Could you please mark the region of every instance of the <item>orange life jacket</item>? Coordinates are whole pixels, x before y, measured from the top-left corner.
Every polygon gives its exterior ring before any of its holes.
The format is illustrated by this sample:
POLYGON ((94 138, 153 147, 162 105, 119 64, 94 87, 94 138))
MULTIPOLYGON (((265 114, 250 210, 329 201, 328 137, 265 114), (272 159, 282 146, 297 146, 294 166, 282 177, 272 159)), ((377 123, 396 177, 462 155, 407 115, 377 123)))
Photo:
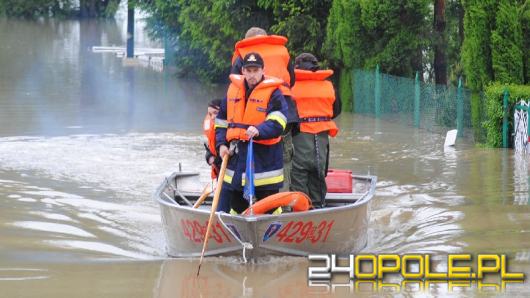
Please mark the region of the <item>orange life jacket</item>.
POLYGON ((333 70, 322 70, 314 72, 305 70, 295 69, 296 83, 291 90, 294 99, 296 103, 300 120, 300 131, 308 133, 316 134, 324 131, 328 131, 330 136, 334 137, 338 134, 338 129, 335 123, 331 120, 333 115, 333 104, 335 100, 335 92, 332 83, 325 79, 333 74, 333 70))
POLYGON ((208 141, 208 148, 213 155, 217 156, 215 140, 216 136, 214 127, 215 123, 216 122, 212 121, 208 115, 206 115, 203 122, 204 135, 205 135, 208 141))
POLYGON ((250 215, 251 209, 254 214, 265 214, 267 211, 274 210, 279 207, 283 206, 287 206, 292 207, 293 211, 297 212, 310 210, 311 206, 311 201, 309 197, 305 194, 301 192, 281 192, 269 196, 262 199, 252 205, 252 208, 248 208, 242 213, 245 215, 250 215))
MULTIPOLYGON (((215 122, 211 120, 208 114, 204 117, 203 124, 203 128, 204 134, 206 137, 208 141, 208 148, 210 152, 211 152, 213 156, 217 156, 216 148, 215 143, 216 136, 215 133, 215 127, 214 129, 215 122)), ((216 179, 218 175, 219 169, 214 165, 216 164, 212 164, 211 167, 211 177, 212 179, 216 179)))
POLYGON ((288 70, 288 66, 290 58, 289 53, 285 45, 288 41, 286 37, 275 35, 260 35, 244 39, 236 43, 232 61, 232 65, 239 55, 242 59, 247 54, 251 52, 256 52, 260 54, 264 61, 264 73, 269 76, 273 76, 281 79, 290 86, 290 76, 288 70))
MULTIPOLYGON (((245 93, 244 76, 231 74, 230 77, 231 83, 228 89, 227 96, 227 116, 228 128, 226 134, 226 138, 229 143, 232 140, 249 140, 246 131, 249 126, 257 126, 266 120, 267 116, 266 111, 271 95, 283 82, 276 78, 267 76, 256 86, 248 97, 247 103, 245 103, 245 93)), ((272 145, 278 143, 282 137, 272 138, 273 139, 254 140, 254 142, 265 145, 272 145)))

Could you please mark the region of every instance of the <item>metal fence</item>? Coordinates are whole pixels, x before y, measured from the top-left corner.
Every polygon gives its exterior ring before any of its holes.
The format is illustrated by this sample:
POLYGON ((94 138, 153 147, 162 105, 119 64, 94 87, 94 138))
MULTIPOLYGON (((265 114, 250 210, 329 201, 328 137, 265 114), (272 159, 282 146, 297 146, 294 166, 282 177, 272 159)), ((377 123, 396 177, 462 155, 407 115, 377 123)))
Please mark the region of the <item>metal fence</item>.
POLYGON ((397 122, 434 132, 443 133, 452 129, 458 129, 458 135, 472 137, 471 100, 471 91, 462 87, 461 80, 458 87, 420 82, 418 73, 414 79, 380 73, 378 67, 374 71, 357 69, 353 70, 353 79, 354 113, 368 114, 384 120, 397 122))

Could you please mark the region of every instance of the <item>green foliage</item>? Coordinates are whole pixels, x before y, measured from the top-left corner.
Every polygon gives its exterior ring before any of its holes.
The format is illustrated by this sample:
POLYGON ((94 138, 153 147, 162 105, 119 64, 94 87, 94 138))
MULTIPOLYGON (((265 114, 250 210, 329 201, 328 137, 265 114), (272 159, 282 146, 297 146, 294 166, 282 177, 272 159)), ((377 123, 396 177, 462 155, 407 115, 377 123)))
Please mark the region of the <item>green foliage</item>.
POLYGON ((325 35, 325 31, 321 29, 326 27, 328 15, 331 4, 331 0, 316 1, 308 0, 290 0, 286 1, 278 0, 258 0, 257 3, 263 9, 268 10, 272 10, 273 20, 272 25, 269 30, 273 33, 289 37, 288 47, 294 56, 303 52, 310 52, 322 58, 321 45, 324 41, 325 35))
POLYGON ((485 109, 482 103, 482 98, 480 94, 474 91, 471 95, 471 116, 472 126, 474 129, 473 134, 474 132, 474 139, 476 143, 484 144, 486 141, 486 132, 483 128, 483 122, 487 120, 485 116, 485 109))
POLYGON ((227 81, 234 44, 243 37, 247 29, 253 26, 268 28, 272 17, 271 13, 260 8, 254 1, 246 0, 235 1, 207 0, 137 0, 136 4, 151 14, 149 21, 151 33, 157 38, 173 41, 175 49, 175 62, 181 75, 194 75, 209 81, 227 81))
POLYGON ((432 4, 430 0, 384 0, 380 1, 360 0, 361 10, 361 21, 367 33, 364 39, 370 46, 368 50, 371 55, 365 60, 364 67, 372 68, 379 64, 382 71, 391 74, 409 77, 413 77, 416 71, 423 69, 422 50, 427 46, 427 42, 426 38, 429 31, 430 25, 427 21, 427 17, 430 13, 429 5, 432 4))
POLYGON ((530 1, 526 1, 520 8, 521 22, 522 26, 523 42, 523 63, 524 83, 527 84, 530 82, 530 1))
MULTIPOLYGON (((427 37, 429 30, 428 16, 430 11, 431 0, 383 0, 379 1, 361 0, 333 0, 328 19, 327 34, 324 46, 333 67, 350 69, 355 68, 373 68, 379 63, 382 72, 403 76, 413 77, 416 71, 423 69, 423 51, 428 45, 427 37)), ((350 87, 339 86, 340 91, 350 87)), ((348 81, 341 78, 340 82, 348 81)), ((352 99, 342 98, 351 102, 352 99)))
POLYGON ((467 86, 478 92, 483 89, 486 84, 493 80, 505 83, 513 83, 518 84, 526 82, 525 67, 528 60, 529 45, 528 40, 528 23, 527 19, 528 1, 523 4, 518 0, 466 0, 464 4, 465 14, 464 20, 465 36, 462 53, 463 66, 466 77, 467 86))
POLYGON ((53 16, 64 16, 72 14, 73 10, 73 1, 49 0, 26 0, 22 1, 16 0, 0 0, 0 15, 15 17, 34 18, 42 16, 46 17, 53 16))
POLYGON ((365 50, 363 46, 362 37, 364 33, 360 20, 361 12, 359 1, 334 0, 331 7, 326 30, 326 38, 324 46, 325 51, 332 65, 336 67, 347 67, 345 68, 361 67, 365 57, 365 50))
MULTIPOLYGON (((486 130, 487 137, 486 138, 486 145, 493 147, 500 147, 502 144, 502 122, 504 113, 503 108, 503 98, 505 89, 509 92, 509 106, 511 107, 520 100, 530 100, 530 86, 526 85, 516 85, 514 84, 506 85, 496 82, 485 88, 484 96, 485 96, 487 119, 483 124, 483 126, 486 130)), ((511 109, 508 111, 509 123, 513 123, 513 112, 511 109)))
MULTIPOLYGON (((464 5, 465 14, 464 19, 465 37, 462 49, 462 65, 466 78, 466 85, 472 89, 475 93, 472 98, 472 108, 474 125, 481 122, 486 130, 486 143, 491 146, 500 146, 500 126, 498 118, 492 118, 502 114, 501 106, 495 105, 494 92, 498 83, 488 87, 485 98, 487 102, 483 103, 478 95, 483 89, 488 84, 493 80, 503 83, 519 84, 528 82, 527 72, 529 47, 528 34, 528 19, 526 13, 528 9, 528 1, 508 0, 497 1, 493 0, 465 0, 464 5), (480 115, 485 114, 481 110, 484 105, 489 119, 485 121, 480 120, 480 115)), ((475 130, 476 140, 483 141, 480 131, 475 130)))
POLYGON ((448 81, 457 86, 460 77, 463 76, 463 70, 461 60, 462 43, 464 39, 464 29, 463 25, 464 13, 464 9, 462 5, 462 0, 446 0, 446 32, 447 42, 446 47, 447 59, 448 81))
POLYGON ((496 28, 492 32, 491 40, 492 48, 492 61, 495 80, 502 83, 509 83, 522 84, 524 79, 523 70, 523 39, 520 15, 516 4, 514 0, 502 0, 499 5, 496 17, 496 28))
POLYGON ((113 17, 118 9, 120 0, 82 0, 78 1, 70 0, 26 0, 22 1, 14 0, 0 0, 0 15, 3 15, 13 17, 32 18, 43 17, 76 17, 113 17))
POLYGON ((490 41, 491 35, 491 21, 491 12, 488 11, 487 1, 491 2, 493 0, 466 0, 464 3, 465 16, 464 17, 464 27, 465 37, 462 48, 462 55, 463 67, 466 78, 466 85, 474 91, 479 91, 489 82, 493 79, 492 61, 491 54, 491 45, 490 41))
POLYGON ((426 39, 429 26, 426 17, 429 13, 430 0, 384 0, 380 1, 360 0, 349 1, 343 0, 334 0, 332 6, 328 20, 327 35, 325 47, 330 54, 333 65, 338 66, 372 68, 379 64, 382 71, 391 74, 412 77, 416 71, 422 69, 422 51, 426 46, 426 39))

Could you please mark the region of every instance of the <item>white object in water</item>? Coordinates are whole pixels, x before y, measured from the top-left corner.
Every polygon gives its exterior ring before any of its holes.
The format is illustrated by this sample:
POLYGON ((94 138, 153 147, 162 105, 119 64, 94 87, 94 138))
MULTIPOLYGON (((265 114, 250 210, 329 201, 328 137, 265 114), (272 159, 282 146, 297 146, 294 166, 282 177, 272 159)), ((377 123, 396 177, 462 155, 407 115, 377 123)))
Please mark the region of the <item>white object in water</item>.
POLYGON ((457 134, 457 129, 455 129, 447 132, 445 140, 444 147, 453 146, 455 145, 457 134))

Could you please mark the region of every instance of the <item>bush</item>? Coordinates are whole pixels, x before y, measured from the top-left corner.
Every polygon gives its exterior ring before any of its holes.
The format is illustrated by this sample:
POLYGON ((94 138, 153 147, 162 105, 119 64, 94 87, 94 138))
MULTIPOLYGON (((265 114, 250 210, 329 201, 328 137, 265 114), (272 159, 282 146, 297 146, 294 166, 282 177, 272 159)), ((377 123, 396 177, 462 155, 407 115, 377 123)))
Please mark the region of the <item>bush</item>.
POLYGON ((505 89, 509 92, 509 102, 508 117, 510 126, 509 131, 512 131, 513 123, 513 107, 519 100, 530 100, 530 86, 526 85, 506 85, 496 82, 489 85, 484 92, 486 108, 487 120, 483 122, 483 126, 486 130, 487 137, 486 138, 486 144, 491 147, 502 147, 502 133, 503 109, 503 98, 505 89))

